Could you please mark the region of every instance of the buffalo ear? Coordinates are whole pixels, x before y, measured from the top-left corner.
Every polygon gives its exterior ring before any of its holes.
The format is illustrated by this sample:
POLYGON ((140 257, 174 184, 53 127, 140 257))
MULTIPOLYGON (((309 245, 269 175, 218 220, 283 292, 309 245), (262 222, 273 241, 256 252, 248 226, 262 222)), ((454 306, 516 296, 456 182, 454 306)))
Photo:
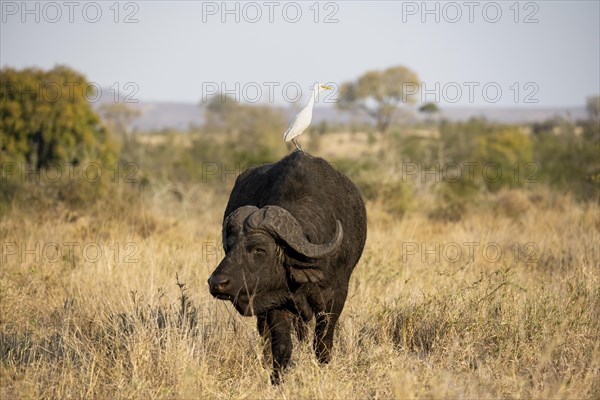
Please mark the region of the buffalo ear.
POLYGON ((298 283, 316 283, 322 281, 324 275, 322 271, 316 268, 303 268, 305 269, 290 267, 290 273, 293 280, 298 283))
POLYGON ((316 283, 322 281, 324 278, 324 274, 320 267, 312 263, 308 262, 303 262, 286 255, 284 263, 291 276, 292 280, 297 283, 316 283))

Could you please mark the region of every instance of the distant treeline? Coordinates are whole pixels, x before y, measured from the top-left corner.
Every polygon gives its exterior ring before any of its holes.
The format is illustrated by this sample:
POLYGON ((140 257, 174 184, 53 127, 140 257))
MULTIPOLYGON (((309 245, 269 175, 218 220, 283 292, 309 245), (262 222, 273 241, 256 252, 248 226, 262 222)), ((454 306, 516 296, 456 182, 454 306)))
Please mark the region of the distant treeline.
MULTIPOLYGON (((281 110, 264 105, 242 104, 217 95, 205 108, 204 125, 184 131, 148 132, 142 141, 138 134, 130 130, 130 122, 138 113, 123 104, 108 104, 96 114, 87 100, 95 90, 81 74, 67 67, 59 66, 51 70, 5 68, 1 70, 0 107, 2 208, 22 198, 19 194, 24 190, 32 196, 31 185, 45 186, 42 196, 59 201, 76 199, 77 204, 96 201, 116 187, 105 182, 116 181, 137 189, 150 187, 157 182, 173 182, 183 186, 203 183, 223 186, 222 174, 206 173, 216 165, 224 166, 229 175, 238 173, 247 166, 274 161, 288 152, 280 136, 288 123, 281 110), (162 138, 153 144, 151 137, 162 138)), ((421 107, 430 117, 425 121, 409 127, 393 122, 382 132, 374 125, 333 125, 323 122, 310 128, 311 147, 317 155, 319 139, 329 134, 342 131, 369 136, 368 146, 378 143, 381 150, 360 155, 350 154, 331 161, 355 180, 367 199, 384 199, 392 204, 390 210, 400 214, 410 209, 416 198, 426 192, 442 204, 459 209, 466 203, 477 201, 484 193, 493 193, 503 188, 535 189, 541 185, 572 193, 576 199, 598 201, 600 180, 600 152, 599 97, 588 99, 588 118, 584 120, 555 119, 533 125, 507 125, 474 118, 467 122, 448 122, 437 116, 438 107, 421 107), (419 130, 430 133, 426 135, 411 133, 419 130)))

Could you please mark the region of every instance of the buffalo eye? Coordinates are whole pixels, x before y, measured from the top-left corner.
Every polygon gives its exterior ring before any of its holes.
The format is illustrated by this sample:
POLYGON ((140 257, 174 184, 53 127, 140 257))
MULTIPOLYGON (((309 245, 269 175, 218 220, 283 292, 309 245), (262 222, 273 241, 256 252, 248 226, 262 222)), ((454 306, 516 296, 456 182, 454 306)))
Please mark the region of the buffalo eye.
POLYGON ((261 233, 256 233, 247 238, 245 248, 246 246, 246 252, 254 259, 262 261, 268 257, 269 253, 270 246, 268 242, 270 238, 266 235, 261 233))
POLYGON ((258 247, 254 246, 247 248, 247 250, 253 259, 257 260, 261 260, 265 258, 267 254, 267 250, 262 247, 258 247))

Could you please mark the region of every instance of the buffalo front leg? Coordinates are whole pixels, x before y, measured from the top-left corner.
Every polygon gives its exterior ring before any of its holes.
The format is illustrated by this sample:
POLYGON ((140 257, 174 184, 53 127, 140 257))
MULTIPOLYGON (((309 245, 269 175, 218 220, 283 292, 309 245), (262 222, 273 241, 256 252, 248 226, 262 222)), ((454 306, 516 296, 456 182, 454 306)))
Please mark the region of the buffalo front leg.
POLYGON ((265 313, 263 314, 257 315, 257 329, 262 339, 263 343, 263 366, 268 367, 271 356, 271 345, 270 334, 267 323, 267 314, 265 313))
POLYGON ((306 339, 308 335, 308 328, 305 321, 299 316, 298 316, 294 318, 294 328, 296 332, 297 340, 302 341, 306 340, 306 339))
POLYGON ((329 363, 331 359, 331 353, 333 345, 334 331, 345 302, 347 291, 333 296, 333 299, 327 309, 330 312, 324 311, 318 312, 316 315, 316 321, 314 343, 313 343, 316 356, 320 363, 329 363))
POLYGON ((320 363, 328 363, 331 358, 331 353, 333 338, 333 328, 336 322, 332 321, 333 316, 325 312, 321 312, 316 314, 316 321, 314 341, 313 344, 316 356, 320 363))
POLYGON ((293 317, 288 311, 276 310, 268 310, 266 320, 270 335, 271 343, 271 349, 273 361, 273 371, 271 375, 271 380, 272 384, 279 384, 281 380, 282 374, 290 362, 292 350, 291 331, 293 323, 293 317))

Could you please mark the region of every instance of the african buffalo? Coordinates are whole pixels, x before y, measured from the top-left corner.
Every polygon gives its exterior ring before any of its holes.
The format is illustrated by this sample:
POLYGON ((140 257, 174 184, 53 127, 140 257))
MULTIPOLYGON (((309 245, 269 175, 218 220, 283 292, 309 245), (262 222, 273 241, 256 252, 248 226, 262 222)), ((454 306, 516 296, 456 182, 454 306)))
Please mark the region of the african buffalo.
POLYGON ((291 330, 295 329, 300 340, 306 336, 306 323, 316 316, 314 347, 317 358, 322 364, 330 361, 334 330, 347 296, 350 276, 362 253, 366 238, 366 210, 359 191, 352 182, 323 159, 313 157, 300 151, 296 151, 277 162, 244 171, 237 179, 225 210, 222 233, 225 256, 208 280, 210 292, 216 298, 231 301, 241 315, 257 317, 257 327, 267 346, 270 341, 273 363, 272 383, 279 383, 282 372, 289 363, 292 351, 291 330))

